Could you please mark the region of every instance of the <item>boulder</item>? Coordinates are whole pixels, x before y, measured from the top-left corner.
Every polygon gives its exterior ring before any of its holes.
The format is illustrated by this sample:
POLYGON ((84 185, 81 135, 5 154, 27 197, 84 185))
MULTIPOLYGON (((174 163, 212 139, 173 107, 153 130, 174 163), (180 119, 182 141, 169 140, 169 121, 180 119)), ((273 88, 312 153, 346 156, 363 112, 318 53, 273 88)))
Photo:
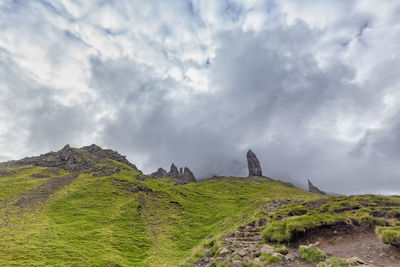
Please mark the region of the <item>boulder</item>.
POLYGON ((136 175, 136 179, 140 181, 144 181, 145 180, 144 176, 140 173, 136 175))
POLYGON ((248 165, 249 176, 262 176, 262 170, 258 159, 256 155, 249 149, 249 150, 246 155, 247 159, 248 165))
POLYGON ((272 252, 276 249, 274 247, 267 244, 265 244, 261 247, 260 252, 263 253, 274 253, 272 252))
POLYGON ((325 195, 327 194, 325 192, 321 190, 317 187, 312 184, 310 180, 308 180, 309 192, 320 194, 325 195))
POLYGON ((257 228, 258 228, 266 225, 267 221, 266 218, 260 218, 256 221, 255 226, 257 228))
POLYGON ((219 255, 221 256, 225 256, 230 253, 230 250, 228 249, 229 248, 223 247, 220 251, 219 255))

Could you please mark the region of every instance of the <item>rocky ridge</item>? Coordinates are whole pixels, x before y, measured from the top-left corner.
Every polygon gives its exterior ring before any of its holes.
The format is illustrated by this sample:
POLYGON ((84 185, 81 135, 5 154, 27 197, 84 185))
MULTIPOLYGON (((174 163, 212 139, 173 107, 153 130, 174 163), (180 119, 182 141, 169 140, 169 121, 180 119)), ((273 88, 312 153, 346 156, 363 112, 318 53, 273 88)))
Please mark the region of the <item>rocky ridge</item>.
POLYGON ((197 181, 193 173, 188 167, 180 168, 178 172, 178 169, 174 163, 172 163, 170 169, 170 171, 168 172, 162 168, 157 168, 159 169, 155 172, 154 172, 149 175, 153 178, 165 178, 167 177, 176 178, 180 180, 175 184, 186 184, 191 182, 195 182, 197 181))
POLYGON ((71 147, 67 145, 57 152, 51 152, 37 156, 24 158, 20 160, 10 161, 1 164, 0 166, 30 165, 45 167, 51 167, 64 169, 71 172, 80 172, 96 170, 98 164, 101 163, 107 164, 111 160, 126 164, 127 165, 137 171, 140 171, 136 166, 128 161, 125 156, 120 155, 119 153, 110 149, 104 149, 99 146, 92 144, 93 145, 81 147, 80 149, 71 147))

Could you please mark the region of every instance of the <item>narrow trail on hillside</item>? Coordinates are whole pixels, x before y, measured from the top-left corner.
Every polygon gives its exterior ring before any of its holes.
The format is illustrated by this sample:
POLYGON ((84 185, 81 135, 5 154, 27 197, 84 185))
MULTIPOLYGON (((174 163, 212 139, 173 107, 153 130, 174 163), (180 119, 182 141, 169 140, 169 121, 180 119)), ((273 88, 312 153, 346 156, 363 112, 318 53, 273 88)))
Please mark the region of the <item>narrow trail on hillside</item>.
MULTIPOLYGON (((298 246, 302 245, 317 244, 318 248, 327 254, 328 259, 333 257, 347 259, 354 258, 358 259, 363 263, 358 266, 373 267, 396 267, 400 266, 400 252, 392 247, 382 242, 376 235, 372 227, 349 226, 345 224, 340 223, 333 225, 320 227, 299 235, 287 245, 288 255, 281 255, 282 259, 281 263, 273 264, 268 266, 283 267, 306 267, 317 266, 301 259, 298 246)), ((240 227, 233 234, 223 236, 223 246, 218 249, 218 255, 213 256, 208 252, 192 266, 196 267, 211 266, 213 261, 222 262, 229 262, 230 266, 238 267, 245 266, 241 263, 251 263, 262 266, 265 265, 259 259, 261 253, 266 252, 273 253, 274 247, 263 243, 259 229, 266 224, 265 218, 260 220, 240 227), (231 254, 237 260, 229 261, 229 260, 231 254)))
POLYGON ((314 266, 316 265, 304 263, 300 258, 298 250, 298 245, 303 245, 319 243, 318 248, 325 252, 328 257, 347 258, 356 257, 360 259, 365 263, 359 266, 382 267, 396 267, 400 266, 400 252, 388 245, 383 243, 376 235, 372 228, 360 227, 350 227, 342 225, 318 229, 299 239, 293 247, 289 247, 289 252, 297 255, 294 261, 281 264, 276 264, 271 266, 314 266))

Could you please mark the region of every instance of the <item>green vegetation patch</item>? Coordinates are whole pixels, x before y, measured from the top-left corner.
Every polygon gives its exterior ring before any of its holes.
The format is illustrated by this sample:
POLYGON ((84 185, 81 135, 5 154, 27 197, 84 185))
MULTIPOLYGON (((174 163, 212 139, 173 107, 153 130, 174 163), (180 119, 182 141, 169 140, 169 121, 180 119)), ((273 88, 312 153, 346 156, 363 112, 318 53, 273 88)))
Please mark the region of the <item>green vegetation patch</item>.
POLYGON ((333 257, 334 258, 330 258, 317 264, 317 267, 347 267, 360 265, 360 263, 354 260, 348 259, 339 258, 333 257))
MULTIPOLYGON (((42 171, 47 168, 39 167, 35 167, 31 166, 31 167, 22 168, 18 166, 19 167, 9 167, 4 170, 14 173, 8 176, 4 176, 0 177, 0 199, 4 199, 10 197, 15 197, 19 194, 34 188, 48 179, 32 179, 31 175, 38 173, 42 171)), ((3 170, 5 168, 0 168, 3 170)))
POLYGON ((350 211, 357 210, 361 208, 361 204, 356 201, 352 200, 343 200, 339 201, 335 200, 333 200, 325 204, 321 207, 321 211, 324 212, 331 212, 338 213, 350 211))
POLYGON ((392 227, 377 227, 375 231, 378 236, 382 239, 384 243, 391 245, 399 249, 400 249, 400 226, 396 226, 392 227))
POLYGON ((269 265, 276 263, 280 263, 282 260, 279 256, 273 255, 270 253, 262 253, 260 257, 260 259, 264 264, 269 265))
POLYGON ((331 225, 340 222, 345 222, 341 216, 334 214, 315 214, 296 218, 277 221, 273 221, 268 224, 262 232, 263 238, 268 241, 281 243, 290 241, 292 236, 293 232, 305 232, 306 230, 315 228, 324 225, 331 225))
POLYGON ((325 259, 326 258, 326 254, 322 251, 318 249, 313 247, 309 248, 304 247, 300 247, 300 255, 302 260, 312 263, 317 263, 325 259))
POLYGON ((278 253, 283 255, 287 255, 288 253, 288 252, 287 248, 283 247, 281 248, 277 248, 273 250, 273 252, 278 253))

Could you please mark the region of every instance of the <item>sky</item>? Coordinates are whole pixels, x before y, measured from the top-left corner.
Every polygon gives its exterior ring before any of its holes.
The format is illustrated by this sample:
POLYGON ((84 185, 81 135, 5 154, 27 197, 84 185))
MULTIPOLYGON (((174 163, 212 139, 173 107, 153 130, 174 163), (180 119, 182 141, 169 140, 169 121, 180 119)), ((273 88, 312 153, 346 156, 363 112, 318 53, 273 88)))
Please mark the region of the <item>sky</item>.
POLYGON ((178 166, 188 166, 200 179, 218 175, 247 176, 246 152, 250 148, 258 155, 264 175, 305 187, 308 178, 322 190, 346 194, 371 193, 400 194, 400 1, 344 0, 321 1, 301 0, 217 0, 113 0, 0 0, 0 162, 61 149, 66 144, 77 147, 94 143, 120 152, 147 174, 161 167, 168 170, 172 161, 178 166))

